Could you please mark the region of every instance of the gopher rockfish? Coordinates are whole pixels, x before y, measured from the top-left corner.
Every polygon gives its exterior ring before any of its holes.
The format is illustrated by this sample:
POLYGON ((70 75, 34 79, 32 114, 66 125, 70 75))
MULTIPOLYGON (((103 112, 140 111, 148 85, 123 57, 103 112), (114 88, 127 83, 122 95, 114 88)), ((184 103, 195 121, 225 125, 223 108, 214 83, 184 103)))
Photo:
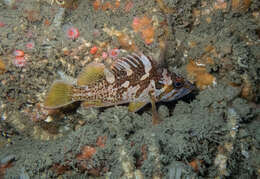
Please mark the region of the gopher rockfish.
POLYGON ((179 76, 174 73, 170 73, 167 69, 159 67, 159 65, 150 57, 146 56, 143 54, 132 54, 117 59, 108 67, 102 63, 97 62, 93 62, 87 65, 78 76, 75 83, 64 80, 58 80, 53 83, 46 97, 44 104, 45 108, 50 109, 56 109, 77 101, 82 101, 82 105, 85 107, 104 107, 127 103, 129 103, 129 111, 135 112, 137 111, 148 103, 152 103, 153 119, 154 124, 158 123, 159 118, 156 109, 155 102, 164 101, 164 102, 176 100, 191 92, 194 87, 190 82, 179 76))

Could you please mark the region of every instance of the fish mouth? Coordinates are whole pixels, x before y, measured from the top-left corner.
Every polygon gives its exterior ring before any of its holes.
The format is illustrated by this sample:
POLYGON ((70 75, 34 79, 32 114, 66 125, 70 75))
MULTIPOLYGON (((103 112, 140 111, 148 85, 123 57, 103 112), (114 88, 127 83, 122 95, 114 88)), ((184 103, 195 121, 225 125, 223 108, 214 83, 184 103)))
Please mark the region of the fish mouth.
POLYGON ((185 82, 182 88, 181 88, 177 90, 172 90, 175 91, 168 96, 167 95, 162 97, 162 99, 161 100, 165 102, 167 102, 177 100, 188 94, 193 90, 195 89, 195 86, 189 82, 185 82))
POLYGON ((183 97, 184 96, 185 96, 195 89, 195 86, 191 83, 187 81, 188 82, 185 82, 184 86, 180 89, 179 90, 181 91, 178 92, 179 94, 177 98, 178 98, 178 99, 183 97))
POLYGON ((188 94, 195 89, 195 85, 194 85, 188 81, 186 82, 185 82, 184 86, 181 90, 181 94, 184 96, 188 94))

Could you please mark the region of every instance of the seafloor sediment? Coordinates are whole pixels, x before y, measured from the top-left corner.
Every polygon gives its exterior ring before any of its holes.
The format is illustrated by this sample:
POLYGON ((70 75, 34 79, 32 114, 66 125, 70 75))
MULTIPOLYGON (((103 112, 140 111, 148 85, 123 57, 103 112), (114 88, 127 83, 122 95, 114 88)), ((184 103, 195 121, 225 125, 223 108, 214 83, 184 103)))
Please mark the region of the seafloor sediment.
POLYGON ((187 178, 255 178, 260 175, 260 124, 259 120, 260 32, 259 10, 260 2, 256 0, 207 0, 203 1, 199 0, 142 0, 65 0, 61 1, 49 0, 0 0, 0 135, 0 178, 84 178, 88 177, 99 178, 168 178, 172 179, 187 178), (197 89, 180 100, 168 103, 158 103, 157 107, 162 121, 159 125, 152 125, 151 105, 147 106, 137 113, 128 112, 126 105, 99 109, 80 107, 79 103, 57 110, 45 110, 42 104, 47 91, 54 80, 67 76, 76 77, 85 65, 94 60, 98 61, 113 60, 122 51, 131 53, 137 51, 163 60, 163 65, 173 72, 180 74, 195 84, 197 89))

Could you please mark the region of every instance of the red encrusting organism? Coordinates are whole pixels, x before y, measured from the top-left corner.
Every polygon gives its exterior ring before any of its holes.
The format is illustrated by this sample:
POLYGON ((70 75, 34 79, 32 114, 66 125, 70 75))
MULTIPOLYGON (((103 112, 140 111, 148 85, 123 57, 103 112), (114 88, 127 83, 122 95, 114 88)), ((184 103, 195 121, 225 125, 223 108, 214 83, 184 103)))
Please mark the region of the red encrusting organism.
POLYGON ((107 59, 108 55, 108 53, 107 52, 103 52, 102 54, 102 58, 105 59, 107 59))
POLYGON ((32 41, 30 41, 26 43, 26 48, 32 50, 30 49, 34 49, 35 45, 36 44, 32 41))
POLYGON ((18 67, 22 67, 25 66, 26 62, 26 60, 24 56, 24 54, 25 56, 24 51, 20 50, 15 50, 13 53, 13 54, 15 57, 13 61, 13 64, 18 67))
POLYGON ((98 49, 98 47, 97 46, 93 46, 90 50, 90 54, 95 55, 97 53, 98 49))
POLYGON ((20 50, 14 50, 13 55, 17 57, 21 57, 24 56, 24 51, 20 50))
POLYGON ((133 21, 132 22, 132 26, 133 30, 137 33, 141 33, 143 40, 144 38, 145 43, 149 45, 149 44, 153 43, 155 34, 155 27, 153 26, 152 19, 147 17, 148 16, 145 16, 141 17, 134 17, 133 21))
POLYGON ((13 63, 14 63, 14 65, 18 67, 22 67, 25 66, 26 62, 25 57, 23 56, 16 56, 13 63))
POLYGON ((77 28, 73 27, 69 27, 68 29, 67 27, 66 33, 68 38, 74 40, 78 38, 80 33, 79 34, 79 30, 77 28))
POLYGON ((115 49, 112 49, 108 51, 109 57, 115 59, 113 58, 117 58, 120 52, 121 51, 117 48, 113 48, 115 49))
POLYGON ((4 27, 6 24, 5 23, 0 21, 0 27, 4 27))

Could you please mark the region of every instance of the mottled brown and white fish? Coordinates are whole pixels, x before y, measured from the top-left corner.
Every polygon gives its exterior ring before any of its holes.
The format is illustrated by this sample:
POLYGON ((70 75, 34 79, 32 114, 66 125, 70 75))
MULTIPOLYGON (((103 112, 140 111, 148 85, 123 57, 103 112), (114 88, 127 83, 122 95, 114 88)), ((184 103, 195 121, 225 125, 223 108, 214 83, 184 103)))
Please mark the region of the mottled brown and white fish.
POLYGON ((87 65, 79 75, 75 84, 62 80, 55 81, 51 87, 48 93, 44 103, 45 108, 50 109, 59 108, 77 101, 83 101, 82 105, 85 107, 104 107, 127 103, 129 103, 129 111, 133 112, 137 111, 148 103, 152 102, 153 118, 153 122, 154 124, 158 123, 159 118, 156 109, 155 103, 161 101, 172 101, 178 99, 191 92, 194 87, 191 83, 174 73, 170 73, 167 69, 159 67, 154 60, 143 54, 132 54, 115 60, 110 67, 106 67, 103 63, 93 62, 87 65))

